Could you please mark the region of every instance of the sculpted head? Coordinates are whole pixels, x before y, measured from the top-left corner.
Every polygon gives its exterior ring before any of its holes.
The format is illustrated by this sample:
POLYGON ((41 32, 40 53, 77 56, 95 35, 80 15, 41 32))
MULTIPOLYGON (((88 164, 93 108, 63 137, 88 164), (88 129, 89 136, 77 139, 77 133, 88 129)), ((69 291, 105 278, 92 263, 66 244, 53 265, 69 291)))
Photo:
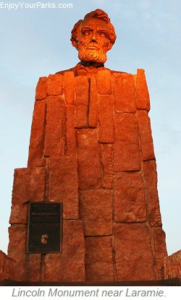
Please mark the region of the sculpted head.
POLYGON ((79 59, 83 62, 104 63, 107 59, 106 53, 110 50, 115 42, 116 38, 115 30, 113 26, 110 22, 108 15, 103 11, 99 9, 94 11, 87 14, 86 15, 83 20, 79 20, 74 26, 71 33, 71 40, 72 44, 78 51, 78 55, 79 59))

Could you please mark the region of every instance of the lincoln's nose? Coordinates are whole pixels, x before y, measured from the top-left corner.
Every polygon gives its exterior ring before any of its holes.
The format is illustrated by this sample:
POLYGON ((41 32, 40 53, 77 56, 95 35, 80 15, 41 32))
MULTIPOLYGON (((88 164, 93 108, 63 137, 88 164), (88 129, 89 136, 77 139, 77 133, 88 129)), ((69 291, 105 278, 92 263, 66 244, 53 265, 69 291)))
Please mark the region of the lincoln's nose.
POLYGON ((92 39, 90 40, 95 41, 96 41, 97 37, 97 33, 95 29, 92 33, 92 39))

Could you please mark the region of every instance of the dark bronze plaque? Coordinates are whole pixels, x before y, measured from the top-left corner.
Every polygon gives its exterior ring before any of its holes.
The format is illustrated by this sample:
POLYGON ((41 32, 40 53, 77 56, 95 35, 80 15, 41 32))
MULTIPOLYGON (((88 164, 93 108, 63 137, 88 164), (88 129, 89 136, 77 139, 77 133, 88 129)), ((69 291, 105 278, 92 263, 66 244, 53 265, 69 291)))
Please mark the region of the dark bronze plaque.
POLYGON ((62 203, 51 203, 35 202, 31 202, 29 209, 29 214, 28 237, 28 247, 27 251, 33 253, 61 252, 62 226, 62 203))

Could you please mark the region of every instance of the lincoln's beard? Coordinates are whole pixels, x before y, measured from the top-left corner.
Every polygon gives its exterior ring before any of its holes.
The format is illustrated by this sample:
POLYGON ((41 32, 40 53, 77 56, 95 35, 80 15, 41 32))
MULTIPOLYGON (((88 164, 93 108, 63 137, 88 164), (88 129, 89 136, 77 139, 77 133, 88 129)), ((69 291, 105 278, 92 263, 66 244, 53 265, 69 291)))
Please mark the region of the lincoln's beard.
POLYGON ((102 49, 96 50, 95 49, 93 50, 83 48, 81 49, 80 47, 78 54, 79 59, 82 61, 88 61, 92 62, 105 63, 107 59, 107 55, 106 54, 102 49))

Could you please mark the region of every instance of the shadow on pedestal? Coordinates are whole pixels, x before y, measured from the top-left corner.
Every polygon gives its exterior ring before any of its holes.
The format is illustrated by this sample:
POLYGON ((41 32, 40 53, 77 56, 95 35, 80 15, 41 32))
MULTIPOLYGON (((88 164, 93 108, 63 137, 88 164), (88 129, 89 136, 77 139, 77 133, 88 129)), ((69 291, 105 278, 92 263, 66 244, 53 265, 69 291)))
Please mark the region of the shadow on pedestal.
POLYGON ((6 279, 2 280, 2 281, 0 285, 3 286, 181 286, 181 279, 179 278, 175 278, 171 279, 161 280, 155 281, 119 281, 115 282, 111 281, 105 282, 35 282, 21 281, 17 281, 6 279))

